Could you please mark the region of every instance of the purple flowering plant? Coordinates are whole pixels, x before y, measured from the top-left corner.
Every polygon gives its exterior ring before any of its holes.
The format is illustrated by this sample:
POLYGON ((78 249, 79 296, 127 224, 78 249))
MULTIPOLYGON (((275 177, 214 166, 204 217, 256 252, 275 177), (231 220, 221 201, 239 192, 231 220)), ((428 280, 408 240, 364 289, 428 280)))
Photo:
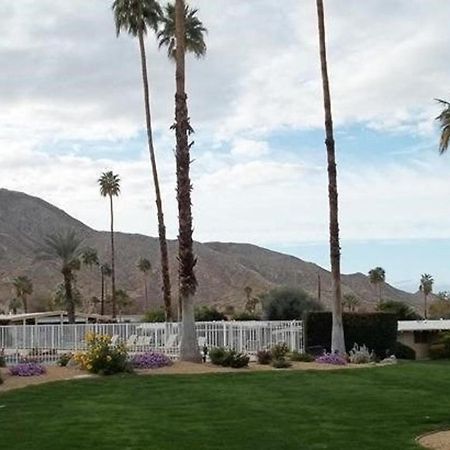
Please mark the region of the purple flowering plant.
POLYGON ((10 367, 9 371, 12 376, 18 376, 22 377, 33 376, 39 376, 45 374, 46 370, 44 366, 38 363, 34 362, 27 362, 25 363, 20 363, 14 366, 10 367))
POLYGON ((341 365, 346 365, 347 363, 346 359, 340 355, 335 353, 324 353, 323 355, 316 358, 315 362, 318 363, 322 364, 341 365))
POLYGON ((154 369, 158 368, 172 365, 171 359, 167 356, 163 354, 155 352, 144 352, 146 353, 138 354, 134 355, 131 359, 131 364, 133 368, 140 369, 154 369))

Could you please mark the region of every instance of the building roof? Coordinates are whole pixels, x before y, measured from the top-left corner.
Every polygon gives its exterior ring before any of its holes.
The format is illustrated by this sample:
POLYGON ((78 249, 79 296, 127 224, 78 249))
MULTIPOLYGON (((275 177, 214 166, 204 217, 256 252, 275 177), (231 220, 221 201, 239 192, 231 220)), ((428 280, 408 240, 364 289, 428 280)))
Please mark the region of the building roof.
POLYGON ((406 321, 398 321, 398 332, 413 331, 437 331, 450 330, 450 320, 439 319, 441 320, 428 320, 406 321))

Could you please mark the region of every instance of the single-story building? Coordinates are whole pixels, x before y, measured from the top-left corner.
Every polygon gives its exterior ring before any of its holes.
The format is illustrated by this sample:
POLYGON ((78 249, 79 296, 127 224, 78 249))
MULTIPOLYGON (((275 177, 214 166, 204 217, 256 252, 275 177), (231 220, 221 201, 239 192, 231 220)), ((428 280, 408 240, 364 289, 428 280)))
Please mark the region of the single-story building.
POLYGON ((436 342, 437 339, 440 332, 445 331, 450 331, 450 320, 440 319, 442 320, 428 320, 406 321, 398 321, 398 341, 403 344, 406 345, 415 350, 416 354, 416 359, 427 359, 429 356, 430 345, 436 342))
MULTIPOLYGON (((67 311, 47 311, 45 312, 24 313, 16 314, 0 314, 0 325, 21 325, 32 324, 30 325, 39 324, 63 324, 68 323, 67 311)), ((111 316, 92 314, 77 312, 75 316, 75 323, 103 323, 112 322, 111 316)))

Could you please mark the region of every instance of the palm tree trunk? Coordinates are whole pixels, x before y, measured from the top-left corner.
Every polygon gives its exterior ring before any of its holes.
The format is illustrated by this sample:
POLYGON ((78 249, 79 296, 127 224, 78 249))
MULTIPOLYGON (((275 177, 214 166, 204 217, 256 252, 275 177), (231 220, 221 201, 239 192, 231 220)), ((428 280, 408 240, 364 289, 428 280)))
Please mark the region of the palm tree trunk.
POLYGON ((194 297, 196 290, 197 282, 194 270, 196 259, 193 251, 191 197, 192 184, 190 178, 190 145, 188 141, 188 135, 193 131, 189 123, 187 103, 187 96, 185 92, 185 5, 184 0, 176 0, 176 84, 175 107, 176 155, 177 194, 179 221, 179 234, 178 238, 179 246, 179 264, 180 300, 182 304, 182 333, 180 349, 180 357, 181 361, 202 362, 196 335, 194 312, 194 297))
POLYGON ((116 298, 115 277, 115 257, 114 234, 114 228, 113 205, 113 199, 111 194, 110 197, 110 207, 111 229, 111 267, 112 289, 112 318, 115 319, 116 317, 116 298))
POLYGON ((157 211, 158 227, 161 261, 161 267, 163 287, 163 297, 165 308, 166 321, 172 321, 171 298, 171 289, 166 232, 158 175, 153 140, 151 118, 150 99, 147 70, 145 48, 142 30, 139 34, 139 42, 141 58, 142 75, 144 91, 144 97, 148 144, 155 191, 157 211))
POLYGON ((73 299, 72 286, 72 275, 70 271, 66 269, 63 269, 64 283, 65 290, 66 304, 68 319, 68 324, 75 324, 75 307, 73 299))
POLYGON ((145 302, 145 311, 148 311, 148 297, 147 280, 145 274, 144 276, 144 284, 145 302))
POLYGON ((26 295, 23 295, 22 299, 24 311, 25 314, 28 313, 28 304, 26 295))
POLYGON ((325 26, 323 4, 323 0, 316 0, 317 6, 320 49, 320 55, 325 118, 326 143, 328 167, 329 220, 330 246, 330 256, 332 279, 333 301, 332 348, 332 352, 345 353, 345 346, 342 313, 342 304, 340 266, 340 246, 339 239, 338 206, 337 175, 335 156, 335 143, 333 133, 333 127, 331 109, 331 104, 327 64, 325 33, 325 26))
POLYGON ((103 271, 101 271, 101 295, 100 314, 103 315, 104 315, 105 297, 105 280, 103 271))
POLYGON ((428 294, 424 293, 424 318, 427 319, 427 300, 428 294))

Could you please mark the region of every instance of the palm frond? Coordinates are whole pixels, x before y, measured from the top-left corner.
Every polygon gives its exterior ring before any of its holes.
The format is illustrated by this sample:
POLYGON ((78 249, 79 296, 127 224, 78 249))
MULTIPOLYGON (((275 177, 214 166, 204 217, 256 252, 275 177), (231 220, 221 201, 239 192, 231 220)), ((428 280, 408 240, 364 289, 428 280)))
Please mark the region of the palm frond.
POLYGON ((112 7, 116 28, 117 37, 123 31, 135 37, 141 33, 146 34, 149 28, 150 29, 156 32, 162 17, 162 8, 157 0, 115 0, 112 5, 112 7))
POLYGON ((450 102, 440 99, 434 99, 439 103, 445 107, 440 114, 435 119, 439 121, 440 125, 441 132, 439 146, 439 152, 441 155, 446 152, 449 146, 450 142, 450 102))

